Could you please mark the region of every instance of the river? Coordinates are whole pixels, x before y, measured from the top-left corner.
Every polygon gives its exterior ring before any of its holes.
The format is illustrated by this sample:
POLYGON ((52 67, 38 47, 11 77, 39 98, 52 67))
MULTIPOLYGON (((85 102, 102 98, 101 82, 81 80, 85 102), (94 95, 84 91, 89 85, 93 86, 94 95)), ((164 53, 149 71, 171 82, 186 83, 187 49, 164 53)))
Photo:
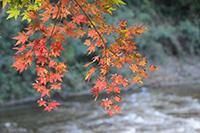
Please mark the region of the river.
POLYGON ((187 85, 152 89, 143 87, 139 92, 125 93, 123 96, 123 100, 120 105, 122 113, 111 117, 107 115, 102 106, 100 106, 100 99, 96 102, 88 100, 70 100, 62 102, 62 106, 58 109, 51 112, 43 112, 41 108, 38 107, 36 103, 30 103, 14 106, 0 108, 0 133, 63 133, 91 133, 95 132, 104 133, 108 133, 112 132, 119 133, 190 133, 200 133, 200 84, 194 84, 192 85, 187 85))

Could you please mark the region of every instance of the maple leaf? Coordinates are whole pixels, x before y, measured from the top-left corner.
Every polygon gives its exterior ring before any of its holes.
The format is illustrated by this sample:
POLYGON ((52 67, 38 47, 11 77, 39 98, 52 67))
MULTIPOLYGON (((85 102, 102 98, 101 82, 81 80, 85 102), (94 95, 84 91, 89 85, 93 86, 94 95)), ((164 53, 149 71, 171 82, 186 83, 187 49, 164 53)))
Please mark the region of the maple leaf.
POLYGON ((36 20, 38 18, 38 14, 36 13, 37 12, 33 10, 26 15, 32 20, 36 20))
POLYGON ((97 93, 94 95, 95 97, 94 101, 96 101, 98 97, 99 93, 99 89, 97 88, 95 89, 91 89, 90 93, 97 93))
POLYGON ((55 67, 56 64, 57 66, 57 62, 54 62, 54 60, 50 60, 50 62, 48 64, 49 67, 55 67))
POLYGON ((107 66, 105 66, 107 65, 103 66, 100 70, 103 75, 106 75, 107 74, 109 70, 107 66))
POLYGON ((141 81, 143 78, 138 76, 137 74, 135 77, 134 76, 132 82, 143 84, 143 82, 141 81))
POLYGON ((120 109, 122 109, 117 105, 115 106, 113 106, 115 112, 117 112, 121 113, 120 109))
POLYGON ((38 100, 37 103, 39 103, 39 107, 42 106, 46 106, 46 103, 48 102, 44 101, 43 101, 42 97, 41 100, 38 100))
POLYGON ((120 92, 121 88, 120 89, 118 85, 117 85, 113 87, 114 92, 120 93, 122 92, 120 92))
POLYGON ((151 71, 161 70, 158 68, 156 68, 152 63, 149 68, 150 72, 151 71))
POLYGON ((35 83, 31 84, 33 85, 33 88, 37 89, 37 93, 40 92, 42 92, 42 90, 46 89, 46 86, 42 85, 40 85, 42 84, 37 81, 39 83, 35 83))
POLYGON ((135 52, 132 54, 131 53, 131 57, 136 60, 140 59, 141 57, 141 55, 139 53, 135 52))
POLYGON ((10 15, 5 19, 8 19, 14 17, 16 21, 19 14, 20 16, 20 10, 17 9, 19 8, 13 7, 15 8, 12 7, 11 9, 6 12, 7 13, 10 15))
POLYGON ((43 84, 46 85, 48 81, 48 78, 43 75, 38 75, 40 76, 36 79, 39 81, 43 84))
POLYGON ((98 79, 96 79, 98 80, 94 82, 95 84, 94 88, 99 88, 99 92, 100 91, 105 88, 107 87, 107 82, 103 81, 105 80, 101 81, 98 79))
POLYGON ((115 114, 116 113, 112 110, 108 110, 108 112, 107 113, 111 116, 115 114))
POLYGON ((64 75, 60 73, 56 73, 52 75, 56 83, 57 79, 58 80, 61 82, 62 82, 62 77, 64 77, 64 75))
POLYGON ((36 70, 38 75, 41 75, 39 74, 44 75, 48 73, 48 72, 46 68, 44 68, 37 66, 35 70, 36 70))
POLYGON ((81 23, 87 23, 86 16, 84 15, 77 15, 73 17, 72 16, 73 22, 76 22, 79 26, 80 24, 81 23))
POLYGON ((50 112, 53 108, 52 106, 46 106, 44 110, 45 112, 46 110, 50 112))
POLYGON ((95 73, 95 72, 97 68, 92 67, 88 72, 86 75, 85 80, 89 79, 88 80, 88 84, 91 76, 91 74, 95 73))
POLYGON ((104 101, 100 104, 103 106, 104 106, 104 110, 106 110, 108 107, 110 111, 111 107, 112 103, 113 105, 113 99, 109 100, 108 99, 107 97, 106 99, 101 100, 104 101))
POLYGON ((51 89, 57 90, 55 89, 61 90, 61 86, 60 88, 61 84, 62 83, 56 83, 58 84, 50 85, 51 87, 51 89))
POLYGON ((13 39, 14 39, 18 40, 16 44, 14 45, 16 46, 20 44, 20 43, 24 44, 27 40, 28 42, 28 36, 26 36, 26 34, 23 30, 22 33, 18 32, 16 32, 20 35, 12 38, 13 39))
POLYGON ((105 91, 107 91, 108 94, 113 91, 113 87, 109 86, 105 91))
POLYGON ((11 67, 15 67, 15 68, 17 71, 20 70, 20 74, 24 69, 26 70, 29 62, 30 66, 31 64, 32 59, 33 61, 32 57, 27 57, 26 58, 27 54, 20 54, 22 55, 18 55, 12 58, 16 60, 12 65, 11 67))
POLYGON ((47 58, 44 56, 38 56, 37 58, 36 56, 37 62, 35 63, 41 63, 43 67, 45 62, 46 64, 47 62, 47 58))
POLYGON ((84 45, 90 46, 91 45, 91 41, 88 39, 86 39, 84 43, 84 45))
POLYGON ((64 62, 61 63, 60 61, 58 65, 55 65, 55 71, 56 69, 59 73, 66 72, 67 72, 66 67, 68 66, 64 64, 66 63, 64 62))
POLYGON ((48 93, 52 91, 48 89, 43 89, 42 92, 41 97, 44 97, 46 95, 50 97, 50 93, 48 93))
POLYGON ((145 69, 141 69, 138 73, 139 75, 145 78, 151 77, 150 76, 150 74, 149 76, 146 72, 145 74, 146 70, 145 69))
POLYGON ((121 100, 122 98, 117 95, 115 95, 114 99, 116 100, 114 101, 121 102, 121 100))
POLYGON ((132 70, 133 73, 140 71, 139 70, 138 68, 140 67, 135 64, 131 64, 133 65, 128 67, 132 70))
POLYGON ((123 84, 124 88, 125 87, 130 84, 128 80, 127 79, 129 78, 124 78, 126 79, 122 79, 124 80, 120 82, 123 84))
POLYGON ((146 62, 146 57, 145 57, 141 59, 138 63, 140 66, 145 67, 146 67, 147 61, 146 62))
POLYGON ((92 52, 95 52, 95 47, 97 46, 93 45, 89 45, 91 46, 87 49, 88 52, 89 50, 88 55, 92 52))
POLYGON ((26 45, 24 43, 21 48, 16 47, 12 49, 17 49, 18 51, 14 54, 17 54, 24 51, 26 49, 26 45))
POLYGON ((57 102, 55 100, 50 103, 49 104, 50 107, 57 109, 57 105, 61 105, 61 104, 57 102))
POLYGON ((113 74, 111 74, 112 78, 111 76, 111 80, 115 80, 113 81, 112 81, 111 85, 114 85, 116 83, 118 86, 120 82, 121 83, 123 80, 121 75, 113 74))

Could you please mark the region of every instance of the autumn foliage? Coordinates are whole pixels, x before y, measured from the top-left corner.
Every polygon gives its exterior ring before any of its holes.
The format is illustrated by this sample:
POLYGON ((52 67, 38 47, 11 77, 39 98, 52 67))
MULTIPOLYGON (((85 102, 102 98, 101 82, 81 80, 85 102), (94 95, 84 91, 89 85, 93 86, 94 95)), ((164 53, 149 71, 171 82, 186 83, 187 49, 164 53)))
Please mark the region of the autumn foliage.
POLYGON ((150 77, 146 72, 146 68, 152 71, 159 70, 153 65, 147 66, 146 57, 142 57, 136 50, 137 48, 133 39, 144 33, 147 28, 143 28, 143 25, 131 26, 133 27, 128 26, 126 21, 122 20, 117 26, 108 24, 104 16, 106 13, 111 15, 115 8, 121 4, 126 4, 121 0, 96 0, 92 3, 85 0, 60 0, 56 3, 52 3, 48 0, 35 0, 34 2, 31 0, 20 0, 15 3, 9 0, 3 0, 3 8, 7 4, 9 4, 11 8, 7 12, 10 14, 8 18, 13 17, 17 18, 18 15, 23 15, 23 20, 27 20, 30 22, 28 27, 24 29, 24 31, 18 33, 18 36, 12 38, 16 40, 15 49, 17 50, 15 58, 13 57, 16 61, 12 66, 21 73, 25 69, 32 64, 34 60, 36 63, 37 78, 33 86, 41 95, 41 99, 38 102, 39 106, 45 106, 44 111, 50 111, 60 105, 60 103, 50 100, 52 90, 60 90, 61 88, 62 79, 68 66, 65 62, 60 62, 56 59, 60 56, 62 56, 61 51, 68 52, 62 47, 67 44, 66 36, 76 39, 84 36, 86 39, 84 45, 87 45, 88 55, 96 51, 96 49, 100 49, 101 51, 98 55, 94 56, 90 62, 84 65, 84 67, 90 67, 90 69, 84 78, 89 82, 92 74, 99 73, 98 79, 94 82, 94 86, 89 93, 93 93, 96 101, 101 91, 106 91, 108 97, 104 99, 101 104, 107 112, 111 116, 117 112, 121 114, 121 108, 116 104, 122 101, 122 97, 119 95, 124 87, 125 88, 132 82, 143 84, 142 79, 150 77), (24 12, 17 11, 19 10, 14 8, 19 6, 25 8, 24 12), (109 41, 109 36, 113 36, 116 40, 113 42, 109 41), (40 35, 38 38, 30 39, 34 34, 40 35), (125 76, 124 72, 128 73, 128 77, 125 76))

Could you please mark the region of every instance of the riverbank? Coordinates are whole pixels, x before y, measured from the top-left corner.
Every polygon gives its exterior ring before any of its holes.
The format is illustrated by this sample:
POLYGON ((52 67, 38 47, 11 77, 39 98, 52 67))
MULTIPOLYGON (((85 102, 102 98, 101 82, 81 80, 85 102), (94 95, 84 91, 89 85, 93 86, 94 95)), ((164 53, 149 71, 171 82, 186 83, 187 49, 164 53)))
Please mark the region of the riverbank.
MULTIPOLYGON (((170 61, 166 66, 164 65, 157 66, 161 69, 160 70, 153 73, 150 73, 151 77, 152 78, 145 79, 143 85, 132 83, 128 88, 123 90, 124 91, 133 91, 131 92, 138 91, 142 91, 138 88, 144 87, 149 88, 158 88, 162 87, 179 86, 186 84, 193 84, 200 83, 200 63, 199 59, 190 60, 186 60, 187 63, 182 63, 176 59, 173 59, 173 61, 170 61)), ((66 101, 69 99, 74 99, 75 101, 80 100, 82 97, 83 99, 88 98, 88 100, 92 100, 93 99, 92 94, 88 91, 90 90, 85 90, 83 91, 76 92, 58 93, 54 94, 53 98, 66 101)), ((32 96, 31 96, 21 99, 14 99, 0 104, 0 107, 6 106, 10 106, 37 101, 40 97, 40 95, 36 94, 32 96)))

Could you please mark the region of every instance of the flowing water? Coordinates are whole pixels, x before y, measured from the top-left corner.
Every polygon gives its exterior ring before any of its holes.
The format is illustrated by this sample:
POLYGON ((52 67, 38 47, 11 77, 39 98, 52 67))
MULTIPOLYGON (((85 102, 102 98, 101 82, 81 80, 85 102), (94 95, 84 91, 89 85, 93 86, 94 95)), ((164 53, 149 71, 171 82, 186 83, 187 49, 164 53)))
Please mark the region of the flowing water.
POLYGON ((123 101, 120 105, 122 109, 122 113, 111 117, 107 115, 102 106, 99 105, 100 101, 98 102, 90 101, 81 99, 80 101, 76 100, 70 100, 63 102, 62 106, 60 106, 58 110, 54 110, 51 112, 44 112, 34 103, 25 104, 11 107, 4 107, 0 108, 0 133, 17 133, 15 132, 24 133, 71 133, 91 133, 95 132, 104 133, 110 132, 121 133, 135 133, 133 132, 142 133, 200 133, 200 85, 185 85, 180 87, 169 87, 156 89, 142 88, 140 93, 129 93, 123 95, 123 101))

